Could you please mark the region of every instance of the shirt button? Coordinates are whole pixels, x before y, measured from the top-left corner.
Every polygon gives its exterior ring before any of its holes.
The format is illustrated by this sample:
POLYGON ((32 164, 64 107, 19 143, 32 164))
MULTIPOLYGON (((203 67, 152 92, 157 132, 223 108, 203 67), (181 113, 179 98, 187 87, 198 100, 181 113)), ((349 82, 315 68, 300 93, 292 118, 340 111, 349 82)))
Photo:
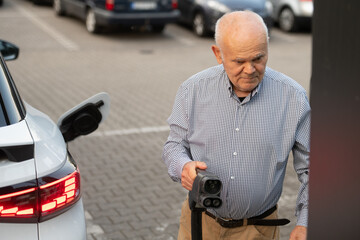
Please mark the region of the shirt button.
POLYGON ((239 128, 234 129, 237 131, 239 131, 239 128))
POLYGON ((234 152, 233 155, 236 156, 237 154, 237 152, 234 152))
POLYGON ((233 180, 235 179, 235 176, 233 176, 229 177, 233 180))

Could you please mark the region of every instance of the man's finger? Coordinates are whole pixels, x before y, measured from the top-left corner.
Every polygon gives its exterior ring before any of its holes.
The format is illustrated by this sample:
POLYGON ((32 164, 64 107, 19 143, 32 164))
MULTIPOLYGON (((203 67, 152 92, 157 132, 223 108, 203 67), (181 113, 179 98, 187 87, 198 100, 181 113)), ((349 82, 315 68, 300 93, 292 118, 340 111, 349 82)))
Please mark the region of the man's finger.
POLYGON ((205 162, 195 161, 194 162, 193 161, 194 165, 194 166, 190 171, 189 175, 192 180, 194 180, 196 178, 197 174, 197 169, 205 170, 207 167, 205 162))
POLYGON ((207 166, 205 162, 196 161, 195 164, 196 162, 196 168, 203 170, 204 170, 208 167, 207 166))

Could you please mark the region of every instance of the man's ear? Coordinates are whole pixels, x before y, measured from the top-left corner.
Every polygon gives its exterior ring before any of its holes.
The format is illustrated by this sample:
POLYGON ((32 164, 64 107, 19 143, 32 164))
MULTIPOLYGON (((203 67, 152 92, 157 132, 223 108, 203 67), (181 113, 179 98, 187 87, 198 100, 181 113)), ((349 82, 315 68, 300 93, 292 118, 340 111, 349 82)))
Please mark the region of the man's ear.
POLYGON ((221 64, 223 63, 221 53, 220 48, 215 45, 211 45, 213 46, 211 47, 214 54, 216 58, 218 63, 221 64))

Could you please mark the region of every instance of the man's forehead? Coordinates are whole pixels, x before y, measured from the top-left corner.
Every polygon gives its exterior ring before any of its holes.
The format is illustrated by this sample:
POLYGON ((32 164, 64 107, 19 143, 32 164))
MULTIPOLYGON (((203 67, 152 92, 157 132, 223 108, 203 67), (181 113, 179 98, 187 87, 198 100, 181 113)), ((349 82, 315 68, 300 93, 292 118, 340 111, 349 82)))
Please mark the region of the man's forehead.
POLYGON ((234 49, 239 48, 237 49, 258 48, 260 49, 267 48, 268 43, 268 39, 266 34, 267 33, 258 29, 252 29, 248 31, 244 31, 244 30, 239 31, 228 29, 227 31, 223 32, 224 36, 223 34, 221 41, 219 43, 220 45, 224 45, 234 49))
POLYGON ((258 37, 257 39, 251 40, 253 39, 250 39, 246 41, 232 40, 224 42, 223 47, 222 45, 222 50, 226 51, 229 54, 234 56, 246 58, 251 57, 256 57, 256 56, 261 54, 266 55, 268 51, 268 46, 267 41, 260 41, 258 37))

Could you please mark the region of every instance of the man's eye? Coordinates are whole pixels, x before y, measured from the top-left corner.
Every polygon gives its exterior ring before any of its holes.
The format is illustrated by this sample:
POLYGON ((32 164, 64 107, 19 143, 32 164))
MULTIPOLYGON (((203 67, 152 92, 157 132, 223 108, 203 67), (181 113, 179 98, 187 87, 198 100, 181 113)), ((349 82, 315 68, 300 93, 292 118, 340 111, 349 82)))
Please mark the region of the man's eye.
POLYGON ((258 62, 262 60, 262 56, 261 56, 259 57, 258 57, 253 60, 254 62, 258 62))

